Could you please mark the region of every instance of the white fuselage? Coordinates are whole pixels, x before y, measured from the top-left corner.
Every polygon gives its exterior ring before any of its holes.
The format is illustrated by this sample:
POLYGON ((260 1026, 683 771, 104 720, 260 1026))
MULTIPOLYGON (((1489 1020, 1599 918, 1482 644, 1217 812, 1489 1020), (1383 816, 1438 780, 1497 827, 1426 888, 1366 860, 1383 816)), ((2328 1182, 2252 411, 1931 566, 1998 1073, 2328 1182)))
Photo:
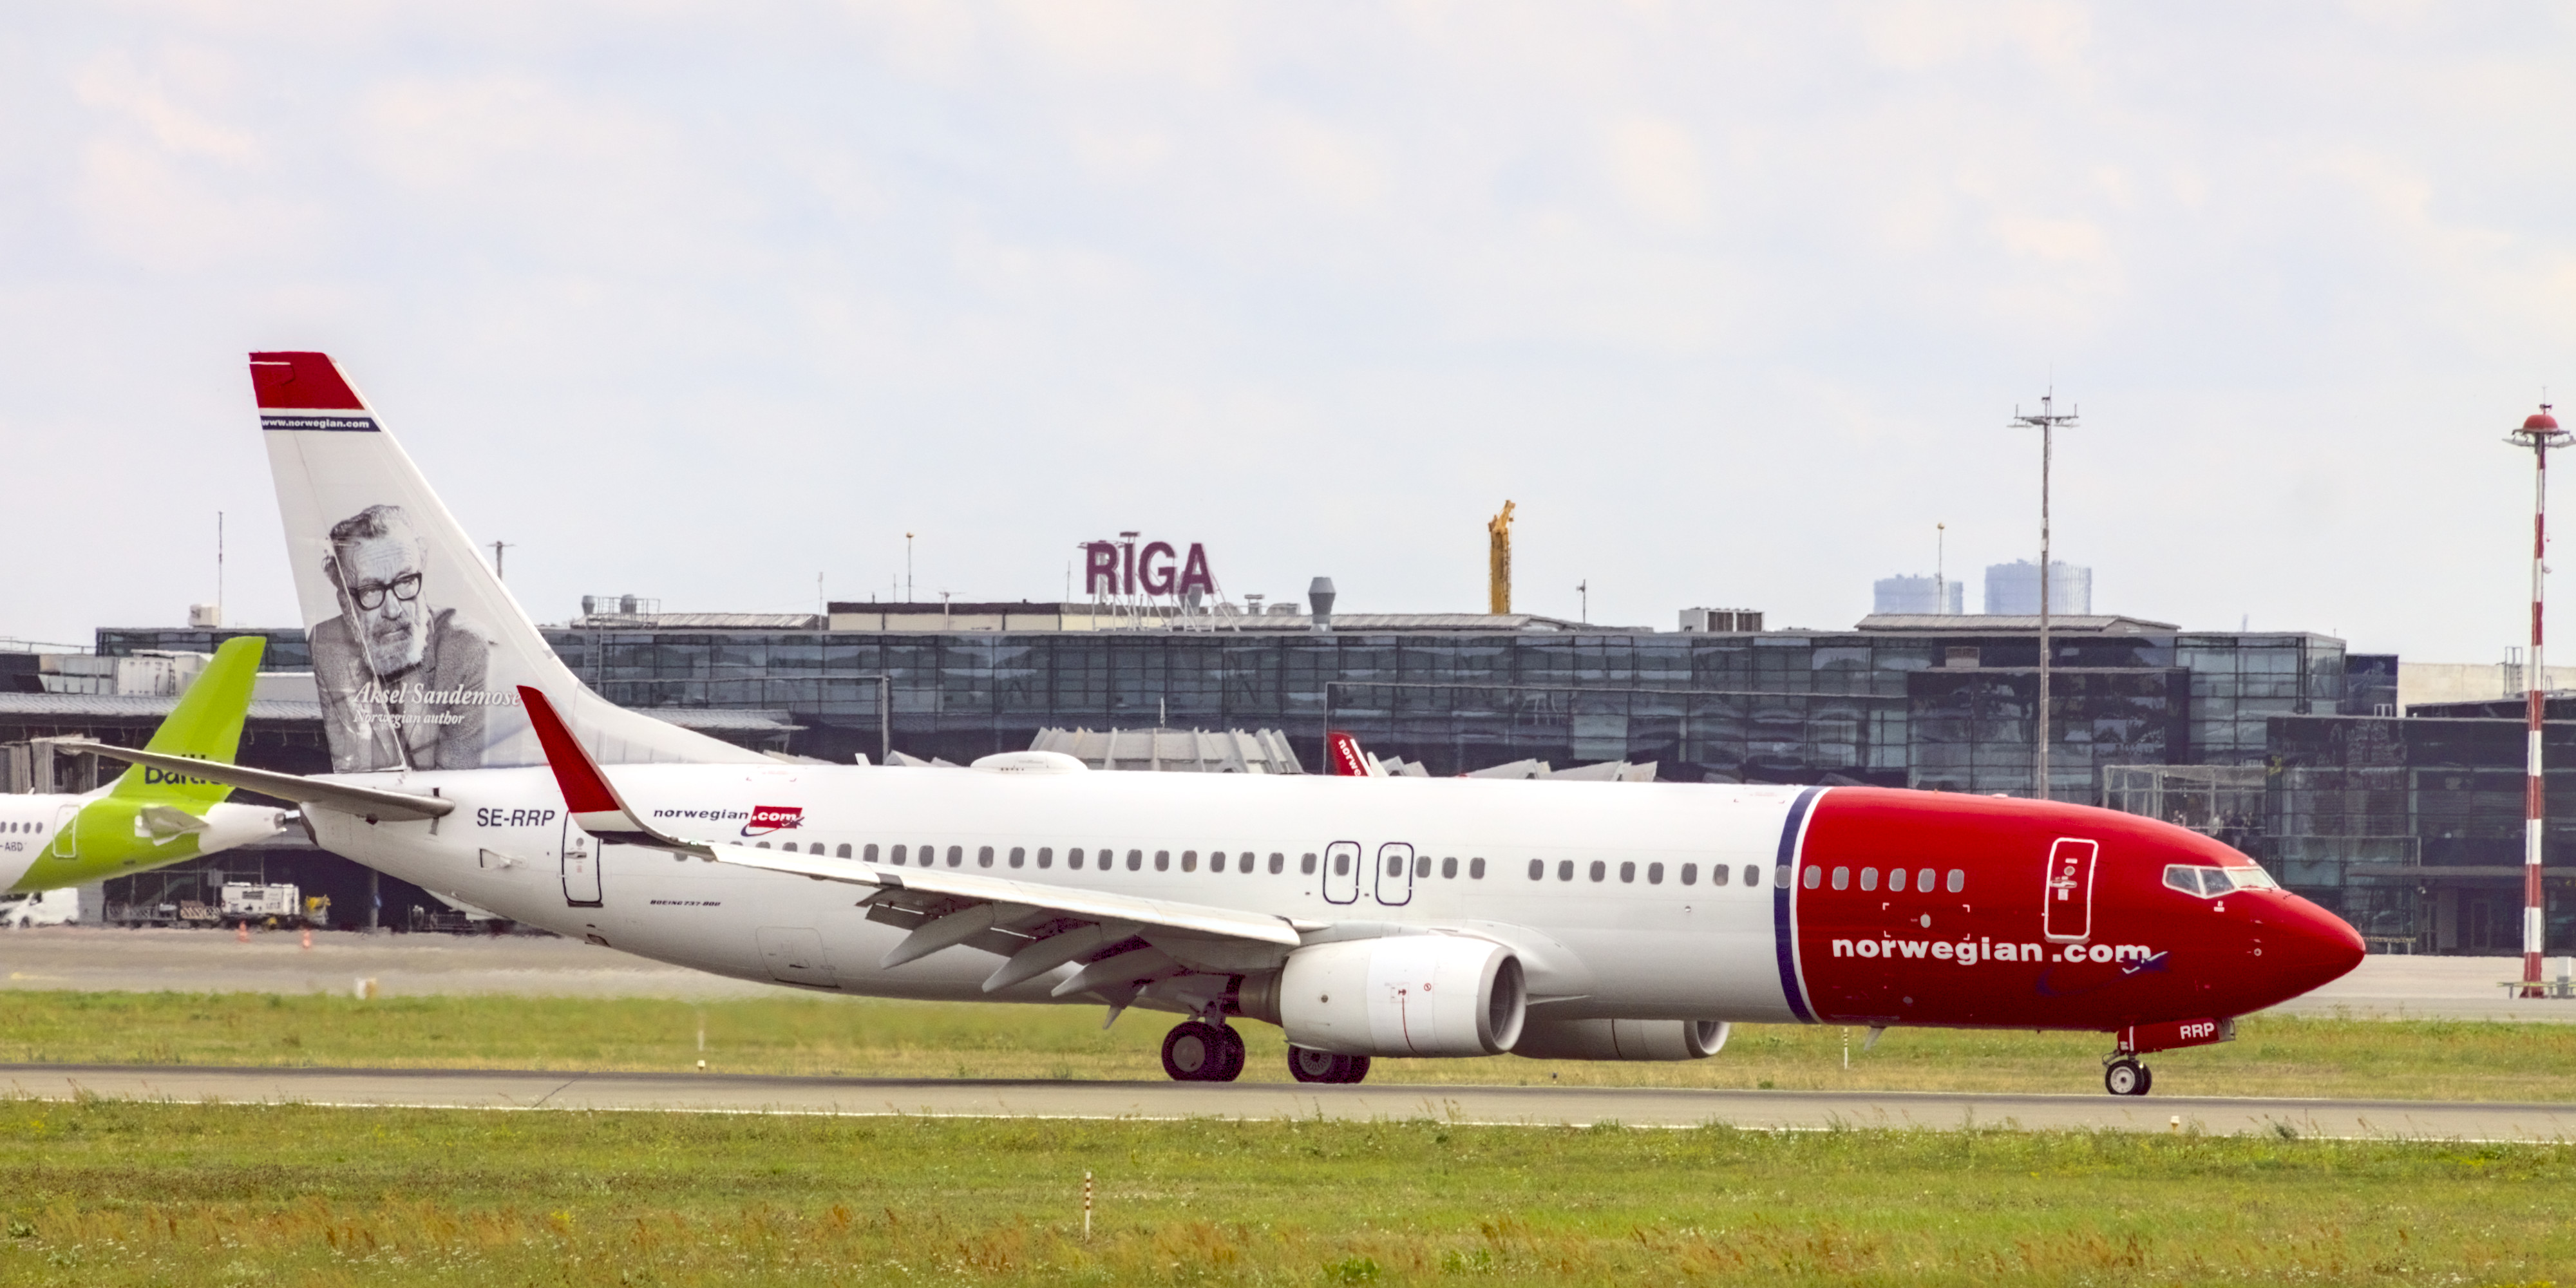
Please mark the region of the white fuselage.
MULTIPOLYGON (((1515 947, 1549 1016, 1777 1021, 1795 1018, 1781 989, 1772 882, 1796 788, 1081 772, 1017 775, 980 771, 821 766, 630 765, 607 770, 624 799, 655 826, 684 839, 782 847, 891 865, 896 846, 914 868, 927 847, 938 867, 1325 922, 1469 929, 1515 947), (796 826, 762 830, 783 811, 796 811, 796 826)), ((459 807, 436 822, 369 823, 328 809, 310 812, 321 845, 448 897, 537 927, 721 974, 896 998, 1042 1001, 1069 968, 994 994, 980 989, 1001 958, 965 945, 886 970, 878 961, 907 931, 869 919, 865 888, 620 846, 600 848, 569 821, 552 772, 528 768, 343 777, 342 781, 436 793, 459 807), (821 938, 827 974, 781 946, 806 931, 821 938)))

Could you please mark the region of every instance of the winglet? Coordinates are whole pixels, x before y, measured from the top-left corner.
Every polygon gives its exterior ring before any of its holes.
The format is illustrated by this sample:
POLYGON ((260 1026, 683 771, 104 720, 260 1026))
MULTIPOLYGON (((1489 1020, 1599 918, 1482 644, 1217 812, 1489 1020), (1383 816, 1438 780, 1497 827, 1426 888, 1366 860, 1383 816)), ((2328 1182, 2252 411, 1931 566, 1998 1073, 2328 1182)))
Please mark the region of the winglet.
POLYGON ((524 685, 517 687, 527 715, 555 775, 573 821, 601 840, 668 847, 678 845, 697 853, 704 848, 680 843, 647 827, 623 801, 591 755, 584 748, 539 689, 524 685))

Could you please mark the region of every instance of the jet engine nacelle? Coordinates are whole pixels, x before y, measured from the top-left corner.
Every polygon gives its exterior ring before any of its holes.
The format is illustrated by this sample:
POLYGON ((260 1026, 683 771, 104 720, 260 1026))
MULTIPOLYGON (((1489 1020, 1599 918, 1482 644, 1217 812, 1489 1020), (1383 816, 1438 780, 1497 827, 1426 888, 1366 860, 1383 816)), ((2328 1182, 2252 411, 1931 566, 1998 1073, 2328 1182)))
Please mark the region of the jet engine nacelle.
POLYGON ((1616 1019, 1591 1019, 1564 1021, 1530 1021, 1511 1050, 1517 1055, 1538 1059, 1606 1061, 1677 1061, 1705 1058, 1716 1054, 1724 1046, 1731 1028, 1726 1022, 1616 1019))
POLYGON ((1488 940, 1448 935, 1407 935, 1313 945, 1291 952, 1277 980, 1277 1016, 1287 1040, 1294 1045, 1343 1055, 1463 1057, 1493 1055, 1510 1050, 1521 1035, 1527 1008, 1523 969, 1511 949, 1488 940))

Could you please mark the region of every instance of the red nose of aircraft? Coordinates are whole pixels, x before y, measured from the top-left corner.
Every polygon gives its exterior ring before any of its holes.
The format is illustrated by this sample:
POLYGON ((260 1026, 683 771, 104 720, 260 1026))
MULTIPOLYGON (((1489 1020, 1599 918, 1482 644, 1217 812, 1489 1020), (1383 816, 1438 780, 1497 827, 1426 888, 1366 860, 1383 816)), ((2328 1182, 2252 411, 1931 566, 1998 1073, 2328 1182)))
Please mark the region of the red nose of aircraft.
POLYGON ((2258 973, 2267 992, 2278 993, 2263 1005, 2273 1005, 2300 996, 2347 974, 2361 962, 2367 950, 2359 933, 2345 921, 2302 897, 2281 893, 2267 900, 2257 919, 2260 928, 2255 950, 2263 955, 2258 973))

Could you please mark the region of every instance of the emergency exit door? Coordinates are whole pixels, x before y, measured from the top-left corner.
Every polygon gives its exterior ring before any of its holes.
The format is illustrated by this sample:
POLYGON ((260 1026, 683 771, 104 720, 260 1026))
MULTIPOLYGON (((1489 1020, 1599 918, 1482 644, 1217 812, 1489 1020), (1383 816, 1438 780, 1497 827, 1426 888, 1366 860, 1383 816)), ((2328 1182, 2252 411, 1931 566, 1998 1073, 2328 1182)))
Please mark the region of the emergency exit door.
POLYGON ((82 806, 76 803, 59 806, 54 820, 51 852, 54 858, 69 859, 78 858, 78 822, 82 806))
POLYGON ((1400 906, 1408 903, 1412 893, 1415 861, 1413 847, 1406 843, 1381 844, 1376 871, 1375 897, 1381 905, 1400 906))
POLYGON ((599 866, 601 843, 566 817, 560 849, 562 882, 568 906, 595 907, 602 905, 601 875, 599 866))
POLYGON ((2049 856, 2044 891, 2044 937, 2054 941, 2081 941, 2089 936, 2090 902, 2099 843, 2088 840, 2065 838, 2055 840, 2049 856))
POLYGON ((1323 897, 1329 902, 1339 904, 1355 903, 1359 895, 1363 868, 1365 864, 1359 844, 1345 841, 1333 843, 1327 847, 1322 882, 1323 897))

